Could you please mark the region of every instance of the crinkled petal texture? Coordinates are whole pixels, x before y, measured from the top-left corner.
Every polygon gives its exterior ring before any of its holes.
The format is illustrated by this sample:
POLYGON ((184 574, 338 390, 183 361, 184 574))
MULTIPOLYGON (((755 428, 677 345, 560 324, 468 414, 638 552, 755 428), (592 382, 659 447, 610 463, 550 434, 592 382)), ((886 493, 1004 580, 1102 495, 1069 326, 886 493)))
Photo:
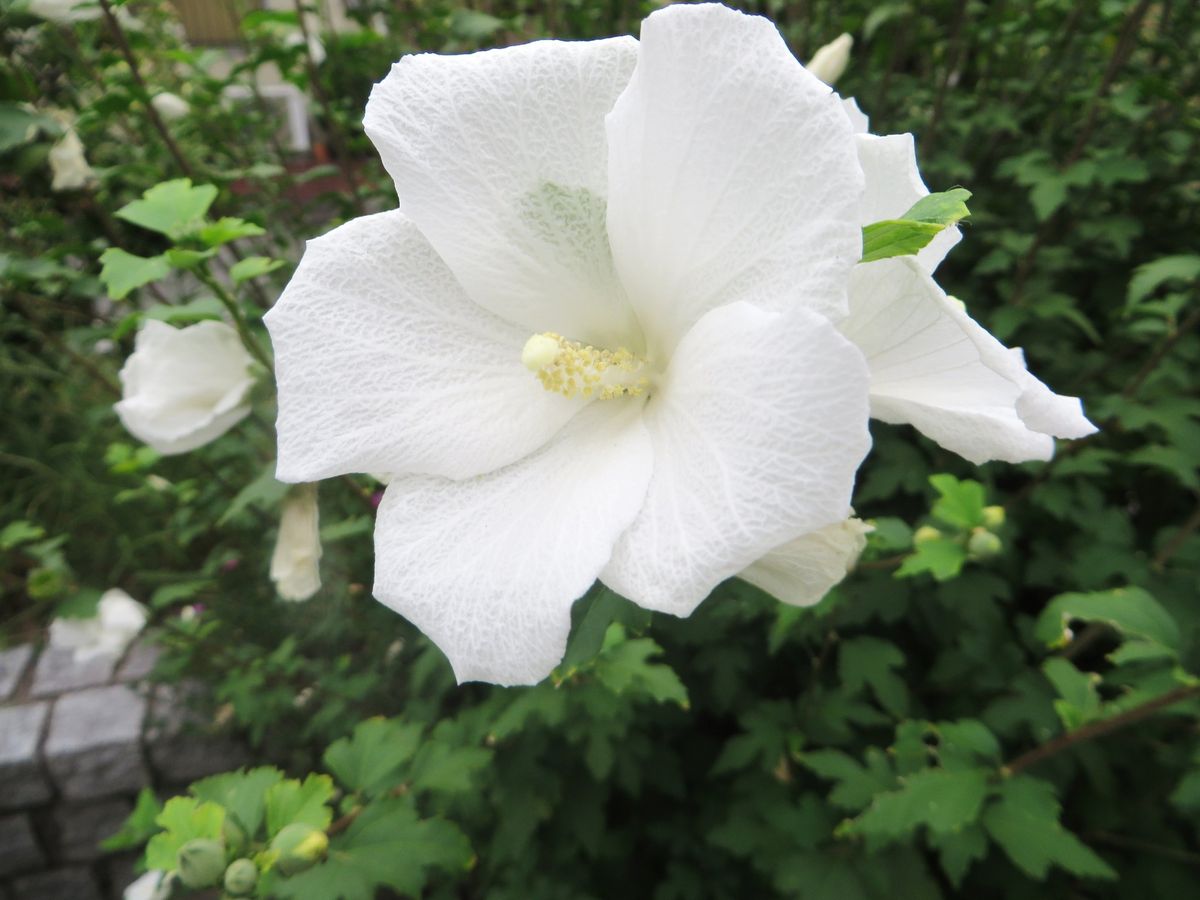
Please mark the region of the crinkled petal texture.
MULTIPOLYGON (((860 214, 860 223, 865 226, 882 220, 899 218, 919 200, 930 193, 919 173, 913 136, 909 133, 879 136, 859 133, 855 136, 859 157, 866 179, 866 186, 860 214)), ((961 231, 954 226, 941 230, 917 255, 917 259, 927 272, 933 272, 949 252, 961 239, 961 231)))
POLYGON ((604 118, 627 83, 637 57, 638 41, 628 37, 592 42, 545 41, 462 56, 418 55, 403 57, 372 92, 363 123, 397 185, 401 205, 477 303, 532 333, 553 331, 600 346, 617 347, 635 325, 615 277, 605 229, 607 158, 604 118))
POLYGON ((849 518, 793 540, 773 550, 740 573, 740 577, 786 603, 796 606, 810 606, 816 604, 835 586, 842 581, 855 564, 866 546, 866 536, 873 528, 857 518, 849 518))
POLYGON ((1078 399, 1057 396, 1025 370, 1023 363, 947 297, 919 264, 909 256, 860 265, 851 276, 851 312, 839 327, 861 350, 869 363, 871 415, 892 424, 910 423, 931 439, 977 464, 992 460, 1012 462, 1049 459, 1053 452, 1053 435, 1089 433, 1095 429, 1083 417, 1078 399), (1021 411, 1034 411, 1029 422, 1023 420, 1021 411))
POLYGON ((251 372, 252 361, 233 328, 217 321, 204 321, 179 330, 157 320, 146 320, 137 334, 135 349, 120 372, 123 399, 113 407, 126 430, 163 455, 185 453, 218 438, 250 412, 247 396, 254 382, 251 372))
POLYGON ((644 608, 688 616, 719 582, 741 571, 775 547, 846 517, 856 470, 869 448, 866 365, 862 357, 823 316, 801 309, 785 314, 769 313, 749 303, 736 303, 709 312, 681 341, 661 384, 646 406, 645 419, 654 445, 654 472, 640 516, 622 536, 600 580, 644 608))
POLYGON ((645 329, 651 354, 662 359, 704 313, 726 303, 745 300, 776 311, 798 303, 826 314, 845 312, 845 277, 861 255, 861 230, 856 211, 864 182, 846 113, 830 89, 798 65, 771 22, 714 5, 678 5, 655 12, 643 22, 636 71, 608 118, 608 231, 617 270, 645 329))
POLYGON ((545 677, 562 658, 570 628, 570 605, 590 587, 610 556, 616 538, 635 519, 646 493, 654 455, 637 401, 619 401, 589 405, 541 450, 510 466, 487 475, 459 482, 427 477, 398 477, 389 484, 379 511, 375 533, 376 561, 374 595, 420 628, 447 654, 459 682, 477 680, 509 685, 534 683, 545 677))
POLYGON ((265 320, 274 342, 279 390, 278 478, 290 482, 310 481, 350 472, 416 473, 462 478, 485 473, 513 462, 541 446, 578 410, 578 404, 544 390, 519 361, 527 332, 476 306, 416 227, 402 212, 393 211, 356 219, 311 242, 291 282, 265 320))

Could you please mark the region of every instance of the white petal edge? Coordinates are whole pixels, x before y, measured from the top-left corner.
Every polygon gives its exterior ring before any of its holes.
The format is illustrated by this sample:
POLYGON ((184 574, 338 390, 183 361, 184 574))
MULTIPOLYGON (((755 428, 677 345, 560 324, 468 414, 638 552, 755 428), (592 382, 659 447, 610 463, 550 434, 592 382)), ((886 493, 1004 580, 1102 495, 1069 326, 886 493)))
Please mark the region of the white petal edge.
POLYGON ((654 444, 654 473, 641 514, 619 541, 600 579, 612 589, 645 608, 683 616, 691 613, 716 585, 789 540, 848 517, 855 473, 870 445, 868 429, 868 375, 863 357, 824 317, 803 309, 775 315, 748 303, 736 303, 709 312, 681 341, 667 372, 647 404, 645 419, 654 444))
POLYGON ((427 54, 404 56, 372 91, 363 123, 397 186, 401 209, 415 222, 477 304, 533 333, 552 331, 599 346, 619 347, 637 327, 615 277, 604 223, 607 192, 607 148, 603 119, 627 83, 636 58, 638 43, 630 37, 588 42, 545 41, 458 56, 427 54))
POLYGON ((474 304, 418 230, 401 212, 392 211, 355 219, 308 244, 303 260, 275 307, 264 317, 274 343, 279 397, 277 478, 287 482, 313 481, 339 474, 358 472, 432 474, 461 479, 500 468, 542 446, 582 405, 546 391, 519 361, 528 334, 474 304))
POLYGON ((869 132, 870 121, 868 116, 861 110, 855 98, 851 97, 842 100, 844 110, 849 118, 851 124, 852 130, 855 134, 864 134, 869 132))
MULTIPOLYGON (((913 136, 909 133, 880 136, 861 133, 856 135, 859 158, 866 178, 866 187, 860 214, 860 223, 864 226, 883 220, 899 218, 919 200, 930 193, 920 175, 913 136)), ((962 235, 956 226, 941 230, 916 256, 927 272, 933 273, 949 252, 961 239, 962 235)))
POLYGON ((837 96, 797 62, 770 21, 711 4, 679 4, 654 12, 643 22, 637 69, 608 118, 609 152, 608 231, 618 272, 645 330, 651 354, 663 357, 704 313, 725 303, 746 300, 777 311, 799 304, 831 316, 845 311, 845 277, 861 255, 861 231, 856 211, 864 185, 849 121, 837 96))
POLYGON ((500 471, 464 482, 414 477, 394 479, 385 491, 375 530, 376 560, 374 596, 411 621, 447 654, 458 681, 485 681, 503 685, 532 684, 541 680, 561 661, 570 628, 570 607, 591 585, 611 555, 613 543, 639 512, 654 463, 650 440, 641 419, 640 401, 615 400, 593 403, 538 452, 500 471))
POLYGON ((802 536, 771 551, 740 573, 741 578, 789 605, 804 607, 815 605, 851 571, 866 546, 866 535, 874 529, 857 517, 848 519, 802 536))

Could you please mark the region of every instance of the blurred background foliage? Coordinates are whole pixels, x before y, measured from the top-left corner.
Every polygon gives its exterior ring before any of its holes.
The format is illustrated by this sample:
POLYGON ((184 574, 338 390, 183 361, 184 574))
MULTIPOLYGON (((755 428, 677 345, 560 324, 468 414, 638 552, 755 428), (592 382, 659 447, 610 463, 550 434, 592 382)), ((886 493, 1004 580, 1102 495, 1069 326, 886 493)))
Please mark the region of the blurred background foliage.
MULTIPOLYGON (((211 281, 231 293, 254 328, 296 265, 304 241, 359 213, 394 206, 394 192, 360 127, 368 89, 404 52, 464 52, 544 37, 589 38, 632 32, 654 3, 359 1, 339 27, 318 4, 111 2, 123 14, 46 22, 22 0, 5 0, 0 15, 0 283, 4 345, 0 353, 0 644, 36 640, 52 615, 85 607, 116 584, 150 605, 167 653, 160 677, 204 682, 211 716, 248 734, 260 759, 295 774, 328 770, 341 787, 318 798, 342 817, 328 827, 340 856, 261 889, 287 897, 369 897, 376 888, 441 897, 1039 897, 1193 897, 1200 877, 1200 736, 1194 672, 1200 671, 1200 335, 1200 203, 1200 11, 1195 0, 771 1, 740 6, 773 18, 801 60, 845 30, 857 43, 838 92, 856 97, 877 133, 914 132, 926 184, 934 191, 960 184, 974 192, 965 237, 939 271, 939 282, 1061 394, 1079 394, 1101 433, 1063 447, 1051 464, 969 466, 907 429, 872 423, 876 446, 858 480, 856 510, 879 526, 862 566, 814 610, 792 610, 732 580, 686 621, 645 615, 599 588, 580 603, 568 658, 555 680, 531 689, 456 688, 444 657, 404 621, 370 600, 372 496, 380 487, 366 476, 322 485, 323 590, 302 606, 278 602, 266 573, 282 490, 272 479, 272 396, 266 378, 255 415, 227 437, 183 457, 161 458, 123 432, 112 411, 120 365, 144 316, 182 324, 219 313, 211 281), (181 267, 115 301, 106 298, 98 258, 111 246, 152 257, 170 244, 112 214, 156 183, 181 176, 221 189, 211 215, 239 217, 264 231, 224 244, 203 269, 181 267), (55 191, 48 156, 73 129, 92 168, 84 186, 55 191), (374 826, 392 837, 387 852, 409 864, 354 880, 374 826), (278 106, 290 83, 306 101, 310 148, 297 148, 278 106), (925 523, 958 548, 947 565, 911 538, 925 523), (229 269, 259 255, 284 265, 234 284, 229 269), (188 112, 167 118, 148 101, 164 91, 186 100, 188 112), (1000 536, 981 553, 964 550, 980 528, 1000 536), (369 778, 346 759, 379 759, 369 778)), ((129 841, 157 831, 150 806, 129 841)))

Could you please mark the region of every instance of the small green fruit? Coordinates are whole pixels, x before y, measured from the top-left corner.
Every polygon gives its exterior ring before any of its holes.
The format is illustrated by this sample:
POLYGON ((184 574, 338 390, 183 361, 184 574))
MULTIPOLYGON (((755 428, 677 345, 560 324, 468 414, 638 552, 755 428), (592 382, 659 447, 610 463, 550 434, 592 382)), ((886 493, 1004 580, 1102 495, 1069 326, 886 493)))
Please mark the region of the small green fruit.
POLYGON ((932 526, 926 525, 920 527, 914 532, 913 539, 913 544, 916 545, 939 539, 943 536, 940 530, 932 526))
POLYGON ((310 868, 325 855, 328 848, 328 838, 324 831, 303 823, 294 823, 281 829, 271 842, 270 847, 279 854, 276 866, 280 873, 286 876, 297 874, 310 868))
POLYGON ((1000 527, 1004 524, 1006 515, 1004 507, 994 505, 983 508, 983 520, 986 527, 993 530, 1000 527))
POLYGON ((197 889, 213 886, 219 881, 225 868, 225 852, 223 844, 219 841, 210 839, 194 839, 182 845, 177 855, 177 868, 180 880, 185 887, 197 889))
POLYGON ((967 548, 969 557, 974 560, 981 560, 993 557, 1000 553, 1002 547, 1002 543, 999 537, 992 533, 981 528, 974 530, 968 541, 967 548))
POLYGON ((235 897, 249 896, 253 891, 256 885, 258 877, 258 869, 252 860, 245 858, 241 858, 233 861, 225 871, 223 885, 226 892, 235 897))

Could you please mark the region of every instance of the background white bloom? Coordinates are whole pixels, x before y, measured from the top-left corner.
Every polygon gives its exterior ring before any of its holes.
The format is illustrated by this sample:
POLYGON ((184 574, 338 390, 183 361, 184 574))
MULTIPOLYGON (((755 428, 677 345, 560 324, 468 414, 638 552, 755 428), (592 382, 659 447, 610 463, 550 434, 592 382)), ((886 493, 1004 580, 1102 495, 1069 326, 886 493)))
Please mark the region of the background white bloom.
POLYGON ((68 126, 61 138, 54 144, 48 154, 48 162, 52 175, 51 190, 56 191, 80 190, 96 182, 96 174, 86 159, 84 145, 73 128, 68 126))
POLYGON ((270 565, 270 575, 281 598, 290 601, 303 601, 312 597, 320 587, 319 561, 322 554, 319 532, 319 513, 316 484, 307 484, 294 490, 283 500, 280 526, 270 565))
POLYGON ((646 608, 686 615, 719 583, 791 540, 846 518, 855 469, 868 447, 865 361, 829 322, 847 311, 846 278, 862 252, 858 207, 863 182, 851 129, 838 98, 797 63, 770 22, 712 5, 676 5, 652 14, 640 36, 581 43, 544 42, 463 56, 404 57, 372 94, 365 123, 405 204, 400 211, 357 219, 310 244, 299 269, 267 321, 276 347, 280 400, 278 477, 305 482, 345 472, 392 472, 377 520, 375 596, 412 620, 446 652, 460 681, 537 682, 561 659, 570 625, 570 606, 597 578, 646 608), (554 351, 533 375, 521 363, 531 336, 558 350, 616 398, 553 392, 554 351), (625 362, 602 372, 591 363, 603 350, 625 362))
POLYGON ((833 85, 844 72, 848 64, 852 47, 854 42, 852 36, 847 33, 843 33, 831 42, 819 48, 813 55, 806 66, 812 74, 827 84, 833 85))
POLYGON ((151 98, 151 105, 163 120, 170 121, 181 119, 189 113, 191 108, 188 102, 176 94, 169 92, 160 92, 151 98))
POLYGON ((114 588, 104 593, 99 600, 96 615, 85 618, 56 618, 50 625, 49 644, 52 648, 72 650, 78 663, 100 656, 118 657, 143 628, 148 618, 147 609, 121 589, 114 588))
POLYGON ((113 407, 129 432, 163 455, 183 453, 216 439, 249 413, 248 393, 253 384, 252 361, 234 329, 221 322, 203 321, 179 330, 157 320, 145 320, 138 333, 134 351, 120 372, 123 399, 113 407))

